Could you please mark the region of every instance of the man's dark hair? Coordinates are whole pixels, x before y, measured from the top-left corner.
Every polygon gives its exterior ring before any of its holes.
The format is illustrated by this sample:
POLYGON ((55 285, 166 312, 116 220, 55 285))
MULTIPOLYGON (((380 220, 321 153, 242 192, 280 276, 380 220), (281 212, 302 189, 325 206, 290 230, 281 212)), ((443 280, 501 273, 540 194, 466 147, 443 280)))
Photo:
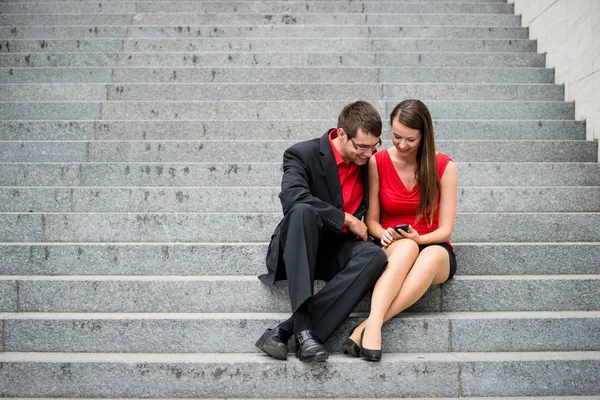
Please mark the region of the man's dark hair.
POLYGON ((342 128, 350 138, 354 138, 356 135, 359 128, 368 133, 376 137, 380 137, 382 130, 382 121, 379 113, 370 103, 363 101, 356 101, 356 102, 345 105, 338 118, 338 128, 342 128))

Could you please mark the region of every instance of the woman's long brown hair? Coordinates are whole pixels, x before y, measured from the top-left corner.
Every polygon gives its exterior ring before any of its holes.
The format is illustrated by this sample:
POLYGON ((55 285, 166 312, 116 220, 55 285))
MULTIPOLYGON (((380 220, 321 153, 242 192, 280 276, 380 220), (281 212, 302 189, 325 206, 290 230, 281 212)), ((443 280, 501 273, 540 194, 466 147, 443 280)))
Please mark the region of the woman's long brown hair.
POLYGON ((437 196, 440 186, 440 182, 438 176, 434 135, 433 124, 430 112, 423 102, 416 100, 405 100, 398 104, 394 109, 390 115, 390 126, 396 120, 408 128, 419 130, 421 133, 421 142, 417 151, 417 155, 416 159, 417 163, 415 174, 420 193, 420 197, 417 214, 417 221, 424 217, 428 225, 431 225, 433 221, 433 216, 437 208, 437 196))

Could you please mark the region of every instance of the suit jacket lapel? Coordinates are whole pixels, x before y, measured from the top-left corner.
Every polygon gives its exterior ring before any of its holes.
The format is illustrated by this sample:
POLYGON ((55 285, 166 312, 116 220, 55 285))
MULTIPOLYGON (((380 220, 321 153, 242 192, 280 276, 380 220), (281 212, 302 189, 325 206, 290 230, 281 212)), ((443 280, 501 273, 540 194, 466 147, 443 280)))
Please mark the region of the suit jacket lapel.
POLYGON ((342 208, 343 204, 340 182, 334 155, 329 142, 329 132, 328 132, 320 138, 320 159, 327 183, 331 198, 335 207, 342 208))

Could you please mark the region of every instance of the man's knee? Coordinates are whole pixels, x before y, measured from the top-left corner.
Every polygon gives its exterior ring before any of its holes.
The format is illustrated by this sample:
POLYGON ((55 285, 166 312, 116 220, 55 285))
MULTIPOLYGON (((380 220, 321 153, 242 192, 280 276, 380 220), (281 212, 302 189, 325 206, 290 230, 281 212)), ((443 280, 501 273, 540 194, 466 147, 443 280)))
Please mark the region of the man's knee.
POLYGON ((304 223, 315 223, 318 225, 323 225, 319 214, 315 208, 309 204, 299 203, 292 206, 286 215, 285 218, 291 221, 301 221, 304 223))
POLYGON ((367 257, 368 262, 365 263, 363 272, 369 276, 373 276, 378 277, 382 274, 385 269, 387 265, 388 261, 387 257, 384 251, 378 246, 372 243, 365 243, 365 245, 361 251, 365 257, 367 257))

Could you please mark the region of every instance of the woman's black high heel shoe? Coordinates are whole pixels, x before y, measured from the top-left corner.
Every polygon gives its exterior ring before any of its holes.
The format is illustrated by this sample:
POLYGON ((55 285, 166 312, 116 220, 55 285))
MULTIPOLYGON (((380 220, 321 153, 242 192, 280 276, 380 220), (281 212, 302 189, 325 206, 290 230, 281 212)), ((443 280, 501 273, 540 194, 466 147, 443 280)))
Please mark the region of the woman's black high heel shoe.
POLYGON ((361 334, 361 336, 360 357, 368 361, 375 361, 377 362, 381 360, 382 352, 382 350, 375 350, 367 349, 362 346, 362 344, 364 341, 364 334, 366 329, 365 328, 361 334))
POLYGON ((361 347, 353 341, 350 337, 359 326, 361 324, 357 324, 359 325, 354 326, 349 333, 347 338, 342 345, 343 353, 351 355, 355 357, 359 357, 360 353, 361 347))

